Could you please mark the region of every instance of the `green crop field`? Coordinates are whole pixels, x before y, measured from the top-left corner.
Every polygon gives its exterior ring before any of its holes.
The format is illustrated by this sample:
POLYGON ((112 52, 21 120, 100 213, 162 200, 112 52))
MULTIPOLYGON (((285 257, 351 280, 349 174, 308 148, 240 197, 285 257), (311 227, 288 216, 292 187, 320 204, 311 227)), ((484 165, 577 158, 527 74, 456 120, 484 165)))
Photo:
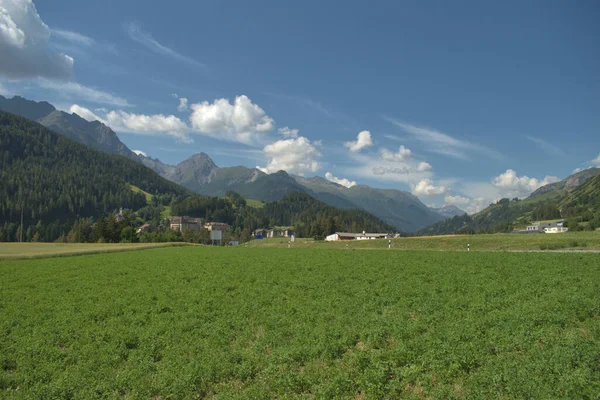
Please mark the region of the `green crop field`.
MULTIPOLYGON (((469 235, 453 235, 422 237, 412 237, 393 239, 391 244, 393 250, 423 250, 466 251, 469 244, 471 251, 519 251, 564 250, 600 250, 600 232, 569 232, 562 234, 491 234, 469 235)), ((388 239, 339 241, 335 242, 317 241, 310 239, 297 239, 292 246, 297 248, 364 249, 388 249, 388 239)), ((288 248, 289 238, 273 238, 271 239, 254 240, 245 245, 249 247, 272 248, 288 248)))
POLYGON ((349 399, 598 398, 600 391, 600 258, 598 254, 556 253, 461 252, 311 249, 178 247, 132 252, 30 260, 0 260, 0 398, 21 399, 297 399, 349 399))

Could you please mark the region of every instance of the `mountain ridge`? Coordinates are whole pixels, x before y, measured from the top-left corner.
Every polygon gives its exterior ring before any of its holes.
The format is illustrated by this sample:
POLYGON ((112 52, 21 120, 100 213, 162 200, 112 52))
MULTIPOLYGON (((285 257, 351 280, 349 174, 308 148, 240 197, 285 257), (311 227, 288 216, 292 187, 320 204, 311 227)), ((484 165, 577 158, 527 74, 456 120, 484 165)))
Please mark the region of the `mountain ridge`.
POLYGON ((132 151, 122 142, 114 131, 99 121, 88 121, 75 113, 70 114, 57 109, 49 103, 44 101, 40 102, 29 100, 19 96, 15 96, 10 99, 0 95, 0 110, 8 112, 28 119, 39 123, 50 129, 95 149, 124 156, 139 162, 138 156, 132 151))

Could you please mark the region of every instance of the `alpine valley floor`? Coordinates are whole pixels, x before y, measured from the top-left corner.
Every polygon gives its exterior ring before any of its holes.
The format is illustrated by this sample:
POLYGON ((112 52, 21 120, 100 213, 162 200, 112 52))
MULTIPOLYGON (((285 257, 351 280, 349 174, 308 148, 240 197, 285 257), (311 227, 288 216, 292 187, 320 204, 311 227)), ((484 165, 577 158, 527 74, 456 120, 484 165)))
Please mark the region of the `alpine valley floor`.
POLYGON ((292 399, 467 398, 596 398, 600 390, 600 258, 597 254, 481 252, 393 251, 343 251, 326 249, 173 247, 140 251, 29 260, 2 260, 0 269, 0 398, 92 399, 205 398, 230 399, 267 398, 292 399))

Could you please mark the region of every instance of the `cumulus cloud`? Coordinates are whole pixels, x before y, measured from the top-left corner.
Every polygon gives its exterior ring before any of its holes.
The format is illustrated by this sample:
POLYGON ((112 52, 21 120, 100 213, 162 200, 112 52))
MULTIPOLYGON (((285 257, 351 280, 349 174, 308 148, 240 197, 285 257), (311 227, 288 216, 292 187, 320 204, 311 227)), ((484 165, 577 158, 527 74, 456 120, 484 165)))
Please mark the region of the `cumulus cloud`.
POLYGON ((273 130, 275 124, 273 119, 267 115, 264 110, 254 103, 245 95, 241 95, 236 97, 233 104, 224 98, 215 100, 213 103, 205 102, 190 105, 192 112, 190 119, 192 126, 198 133, 224 140, 235 141, 247 144, 253 144, 262 135, 273 130))
POLYGON ((345 143, 344 145, 349 148, 350 152, 358 152, 365 148, 371 147, 373 144, 370 131, 365 130, 358 133, 356 141, 350 141, 345 143))
POLYGON ((103 115, 99 115, 88 109, 74 103, 69 109, 69 112, 74 113, 89 121, 100 121, 114 130, 120 132, 135 133, 145 135, 156 135, 165 134, 174 138, 179 142, 188 143, 194 141, 189 137, 190 129, 186 124, 174 115, 167 115, 159 114, 149 115, 129 113, 122 110, 118 110, 108 111, 104 109, 95 110, 103 115))
POLYGON ((0 75, 13 79, 40 77, 65 79, 72 75, 74 59, 68 55, 54 51, 48 46, 50 35, 50 30, 40 17, 32 0, 1 0, 0 5, 0 62, 0 75))
POLYGON ((193 141, 189 136, 189 127, 182 121, 173 115, 165 115, 161 114, 149 115, 129 113, 120 110, 118 111, 110 111, 106 116, 106 121, 109 126, 117 131, 147 134, 154 134, 165 133, 170 136, 174 137, 178 142, 189 143, 193 141))
POLYGON ((432 180, 426 178, 421 180, 416 184, 411 186, 411 192, 417 196, 430 197, 439 195, 444 194, 448 189, 444 186, 435 186, 432 180))
POLYGON ((301 175, 308 172, 316 172, 320 167, 318 159, 321 155, 315 144, 305 137, 301 137, 279 140, 264 147, 263 151, 269 160, 266 167, 256 167, 264 172, 271 173, 283 170, 289 173, 301 175))
POLYGON ((143 155, 141 156, 147 157, 147 154, 144 152, 140 150, 132 150, 132 152, 138 155, 143 155))
POLYGON ((356 181, 350 181, 349 179, 345 178, 338 178, 334 176, 330 171, 325 174, 325 178, 330 181, 339 184, 348 188, 352 187, 356 185, 356 181))
POLYGON ((540 187, 551 183, 559 181, 559 178, 554 176, 546 176, 544 179, 540 180, 526 176, 519 177, 515 171, 511 169, 509 169, 492 179, 492 185, 497 188, 501 189, 504 194, 508 197, 525 197, 527 196, 540 187))
POLYGON ((183 112, 188 110, 188 99, 183 97, 179 98, 179 104, 177 108, 177 109, 179 112, 183 112))
POLYGON ((290 129, 288 126, 281 128, 277 131, 281 134, 286 137, 293 138, 297 137, 299 132, 299 130, 297 129, 290 129))
POLYGON ((451 195, 447 195, 444 199, 446 205, 461 205, 459 206, 467 205, 471 203, 471 199, 461 196, 457 195, 455 196, 451 195))
POLYGON ((411 150, 407 148, 402 144, 399 148, 398 152, 394 153, 385 148, 381 150, 381 154, 383 159, 387 161, 396 161, 403 162, 409 160, 412 156, 411 150))
POLYGON ((591 160, 591 164, 593 164, 595 166, 600 167, 600 155, 599 153, 598 157, 597 157, 593 160, 591 160))

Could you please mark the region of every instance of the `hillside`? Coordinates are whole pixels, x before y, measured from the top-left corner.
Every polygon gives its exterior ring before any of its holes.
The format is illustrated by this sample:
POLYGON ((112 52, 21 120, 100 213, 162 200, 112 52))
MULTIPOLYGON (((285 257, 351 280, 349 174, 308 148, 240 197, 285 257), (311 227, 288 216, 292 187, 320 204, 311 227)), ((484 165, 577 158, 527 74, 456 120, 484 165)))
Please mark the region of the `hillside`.
POLYGON ((30 120, 38 122, 48 128, 95 149, 111 153, 122 155, 137 161, 139 160, 136 154, 131 151, 126 145, 122 143, 114 131, 105 125, 98 121, 89 122, 75 113, 71 114, 58 110, 53 106, 46 102, 37 102, 16 96, 10 99, 0 96, 0 110, 21 116, 30 120))
POLYGON ((82 217, 98 217, 121 207, 135 210, 147 205, 144 194, 130 190, 132 185, 150 194, 187 195, 187 190, 161 177, 138 162, 122 157, 95 150, 57 133, 53 132, 39 124, 18 116, 0 111, 0 218, 0 241, 17 241, 21 209, 23 209, 25 227, 24 240, 31 240, 37 232, 40 241, 50 241, 69 231, 75 220, 82 217))
POLYGON ((505 232, 517 228, 522 228, 536 220, 566 218, 570 230, 577 230, 584 226, 590 229, 595 227, 596 222, 589 222, 600 218, 600 169, 592 168, 572 175, 561 181, 542 187, 523 200, 516 200, 502 199, 479 212, 471 216, 466 215, 458 216, 437 223, 420 230, 419 234, 481 233, 505 232))

